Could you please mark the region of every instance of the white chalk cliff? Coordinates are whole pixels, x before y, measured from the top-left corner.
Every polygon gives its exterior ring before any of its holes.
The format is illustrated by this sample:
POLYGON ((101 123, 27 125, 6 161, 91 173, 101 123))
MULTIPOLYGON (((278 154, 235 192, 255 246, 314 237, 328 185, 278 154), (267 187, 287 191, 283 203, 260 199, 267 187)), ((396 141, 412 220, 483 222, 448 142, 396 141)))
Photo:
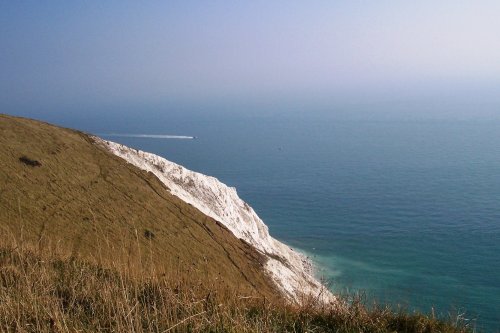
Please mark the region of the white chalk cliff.
POLYGON ((151 172, 170 189, 171 193, 200 210, 200 211, 225 225, 235 236, 244 240, 252 245, 268 258, 265 269, 280 290, 291 300, 299 302, 306 296, 313 296, 325 301, 334 301, 333 295, 313 276, 313 269, 311 263, 306 257, 270 236, 268 228, 249 205, 239 198, 235 188, 229 187, 215 178, 192 171, 154 154, 130 148, 126 146, 94 137, 95 142, 140 169, 151 172))

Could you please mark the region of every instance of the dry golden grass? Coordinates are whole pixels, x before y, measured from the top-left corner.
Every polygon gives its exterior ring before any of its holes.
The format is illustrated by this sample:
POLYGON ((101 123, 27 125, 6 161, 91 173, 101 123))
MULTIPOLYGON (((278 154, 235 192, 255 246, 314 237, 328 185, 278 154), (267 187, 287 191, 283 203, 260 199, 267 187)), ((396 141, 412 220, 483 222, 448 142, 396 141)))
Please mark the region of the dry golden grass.
POLYGON ((107 268, 75 258, 74 254, 51 247, 51 251, 41 251, 35 244, 23 243, 13 237, 6 237, 0 241, 0 331, 5 332, 470 332, 461 322, 442 321, 431 316, 392 310, 387 307, 367 307, 360 297, 342 297, 336 305, 319 304, 311 299, 298 306, 277 298, 270 299, 254 293, 244 293, 216 280, 208 280, 182 264, 168 272, 159 274, 147 266, 136 263, 132 265, 124 264, 130 260, 126 255, 115 258, 113 266, 107 268))

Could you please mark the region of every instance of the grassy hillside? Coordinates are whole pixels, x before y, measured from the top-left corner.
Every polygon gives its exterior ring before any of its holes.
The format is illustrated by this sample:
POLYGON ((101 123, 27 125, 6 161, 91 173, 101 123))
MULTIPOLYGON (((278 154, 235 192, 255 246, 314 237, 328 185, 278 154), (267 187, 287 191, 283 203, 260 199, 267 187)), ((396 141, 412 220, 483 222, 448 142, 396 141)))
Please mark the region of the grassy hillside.
POLYGON ((276 294, 272 284, 261 270, 263 259, 254 249, 236 238, 223 226, 172 195, 156 177, 140 170, 93 144, 91 139, 83 133, 31 120, 0 115, 0 227, 3 235, 9 235, 12 242, 36 245, 37 251, 44 252, 51 248, 58 248, 71 256, 107 267, 121 263, 154 272, 159 275, 180 267, 208 281, 218 281, 242 292, 255 293, 271 297, 276 294))
POLYGON ((152 175, 138 169, 93 144, 90 138, 82 133, 31 120, 0 115, 0 236, 0 332, 469 332, 460 321, 444 322, 433 317, 396 311, 383 307, 367 307, 356 297, 341 298, 333 305, 318 304, 314 299, 307 300, 300 306, 286 303, 277 293, 272 283, 262 270, 263 258, 252 247, 237 239, 224 227, 175 197, 152 175))

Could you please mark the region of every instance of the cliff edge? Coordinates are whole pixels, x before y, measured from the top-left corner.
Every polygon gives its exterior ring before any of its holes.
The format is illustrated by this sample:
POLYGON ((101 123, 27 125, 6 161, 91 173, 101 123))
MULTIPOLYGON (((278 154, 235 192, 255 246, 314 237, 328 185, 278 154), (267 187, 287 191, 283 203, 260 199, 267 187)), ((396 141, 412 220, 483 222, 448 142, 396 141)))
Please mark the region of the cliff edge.
POLYGON ((267 227, 250 206, 238 197, 236 190, 225 185, 215 178, 194 172, 154 154, 144 152, 79 132, 32 120, 0 115, 0 143, 3 148, 0 153, 0 225, 5 233, 41 246, 60 246, 70 249, 75 256, 111 262, 116 256, 129 256, 140 263, 167 272, 175 265, 188 267, 204 278, 224 281, 229 286, 269 297, 281 296, 298 303, 306 296, 328 301, 333 299, 330 293, 314 278, 311 263, 301 254, 271 237, 267 227), (146 251, 154 251, 155 255, 146 255, 146 251))
POLYGON ((299 302, 305 297, 315 297, 327 302, 333 300, 331 293, 314 277, 312 264, 305 256, 270 236, 268 228, 251 207, 238 196, 235 188, 226 186, 216 178, 192 171, 154 154, 145 152, 99 138, 93 137, 96 143, 140 169, 153 173, 169 190, 172 194, 195 207, 205 214, 220 222, 230 230, 236 237, 249 243, 266 257, 265 269, 279 288, 289 299, 299 302))

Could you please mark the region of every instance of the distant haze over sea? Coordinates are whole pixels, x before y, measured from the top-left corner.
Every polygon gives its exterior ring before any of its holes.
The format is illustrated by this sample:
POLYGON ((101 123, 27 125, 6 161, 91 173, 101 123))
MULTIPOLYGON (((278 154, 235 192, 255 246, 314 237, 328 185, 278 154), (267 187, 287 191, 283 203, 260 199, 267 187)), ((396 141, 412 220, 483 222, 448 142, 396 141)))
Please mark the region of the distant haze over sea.
MULTIPOLYGON (((373 2, 305 1, 259 1, 247 2, 214 1, 209 4, 186 1, 140 3, 130 2, 71 2, 5 1, 0 4, 0 44, 5 51, 0 53, 0 109, 9 112, 47 111, 88 113, 97 112, 137 112, 194 108, 207 115, 214 113, 290 112, 294 109, 315 109, 330 113, 333 105, 337 110, 353 104, 373 108, 373 104, 395 102, 411 108, 418 100, 434 100, 440 106, 429 111, 421 107, 404 111, 400 107, 397 112, 419 118, 433 112, 450 117, 492 117, 490 102, 499 102, 500 66, 499 20, 500 2, 491 0, 457 2, 453 0, 406 2, 388 0, 373 2), (463 97, 470 102, 479 107, 464 109, 463 97)), ((373 114, 365 110, 363 116, 373 114)))

